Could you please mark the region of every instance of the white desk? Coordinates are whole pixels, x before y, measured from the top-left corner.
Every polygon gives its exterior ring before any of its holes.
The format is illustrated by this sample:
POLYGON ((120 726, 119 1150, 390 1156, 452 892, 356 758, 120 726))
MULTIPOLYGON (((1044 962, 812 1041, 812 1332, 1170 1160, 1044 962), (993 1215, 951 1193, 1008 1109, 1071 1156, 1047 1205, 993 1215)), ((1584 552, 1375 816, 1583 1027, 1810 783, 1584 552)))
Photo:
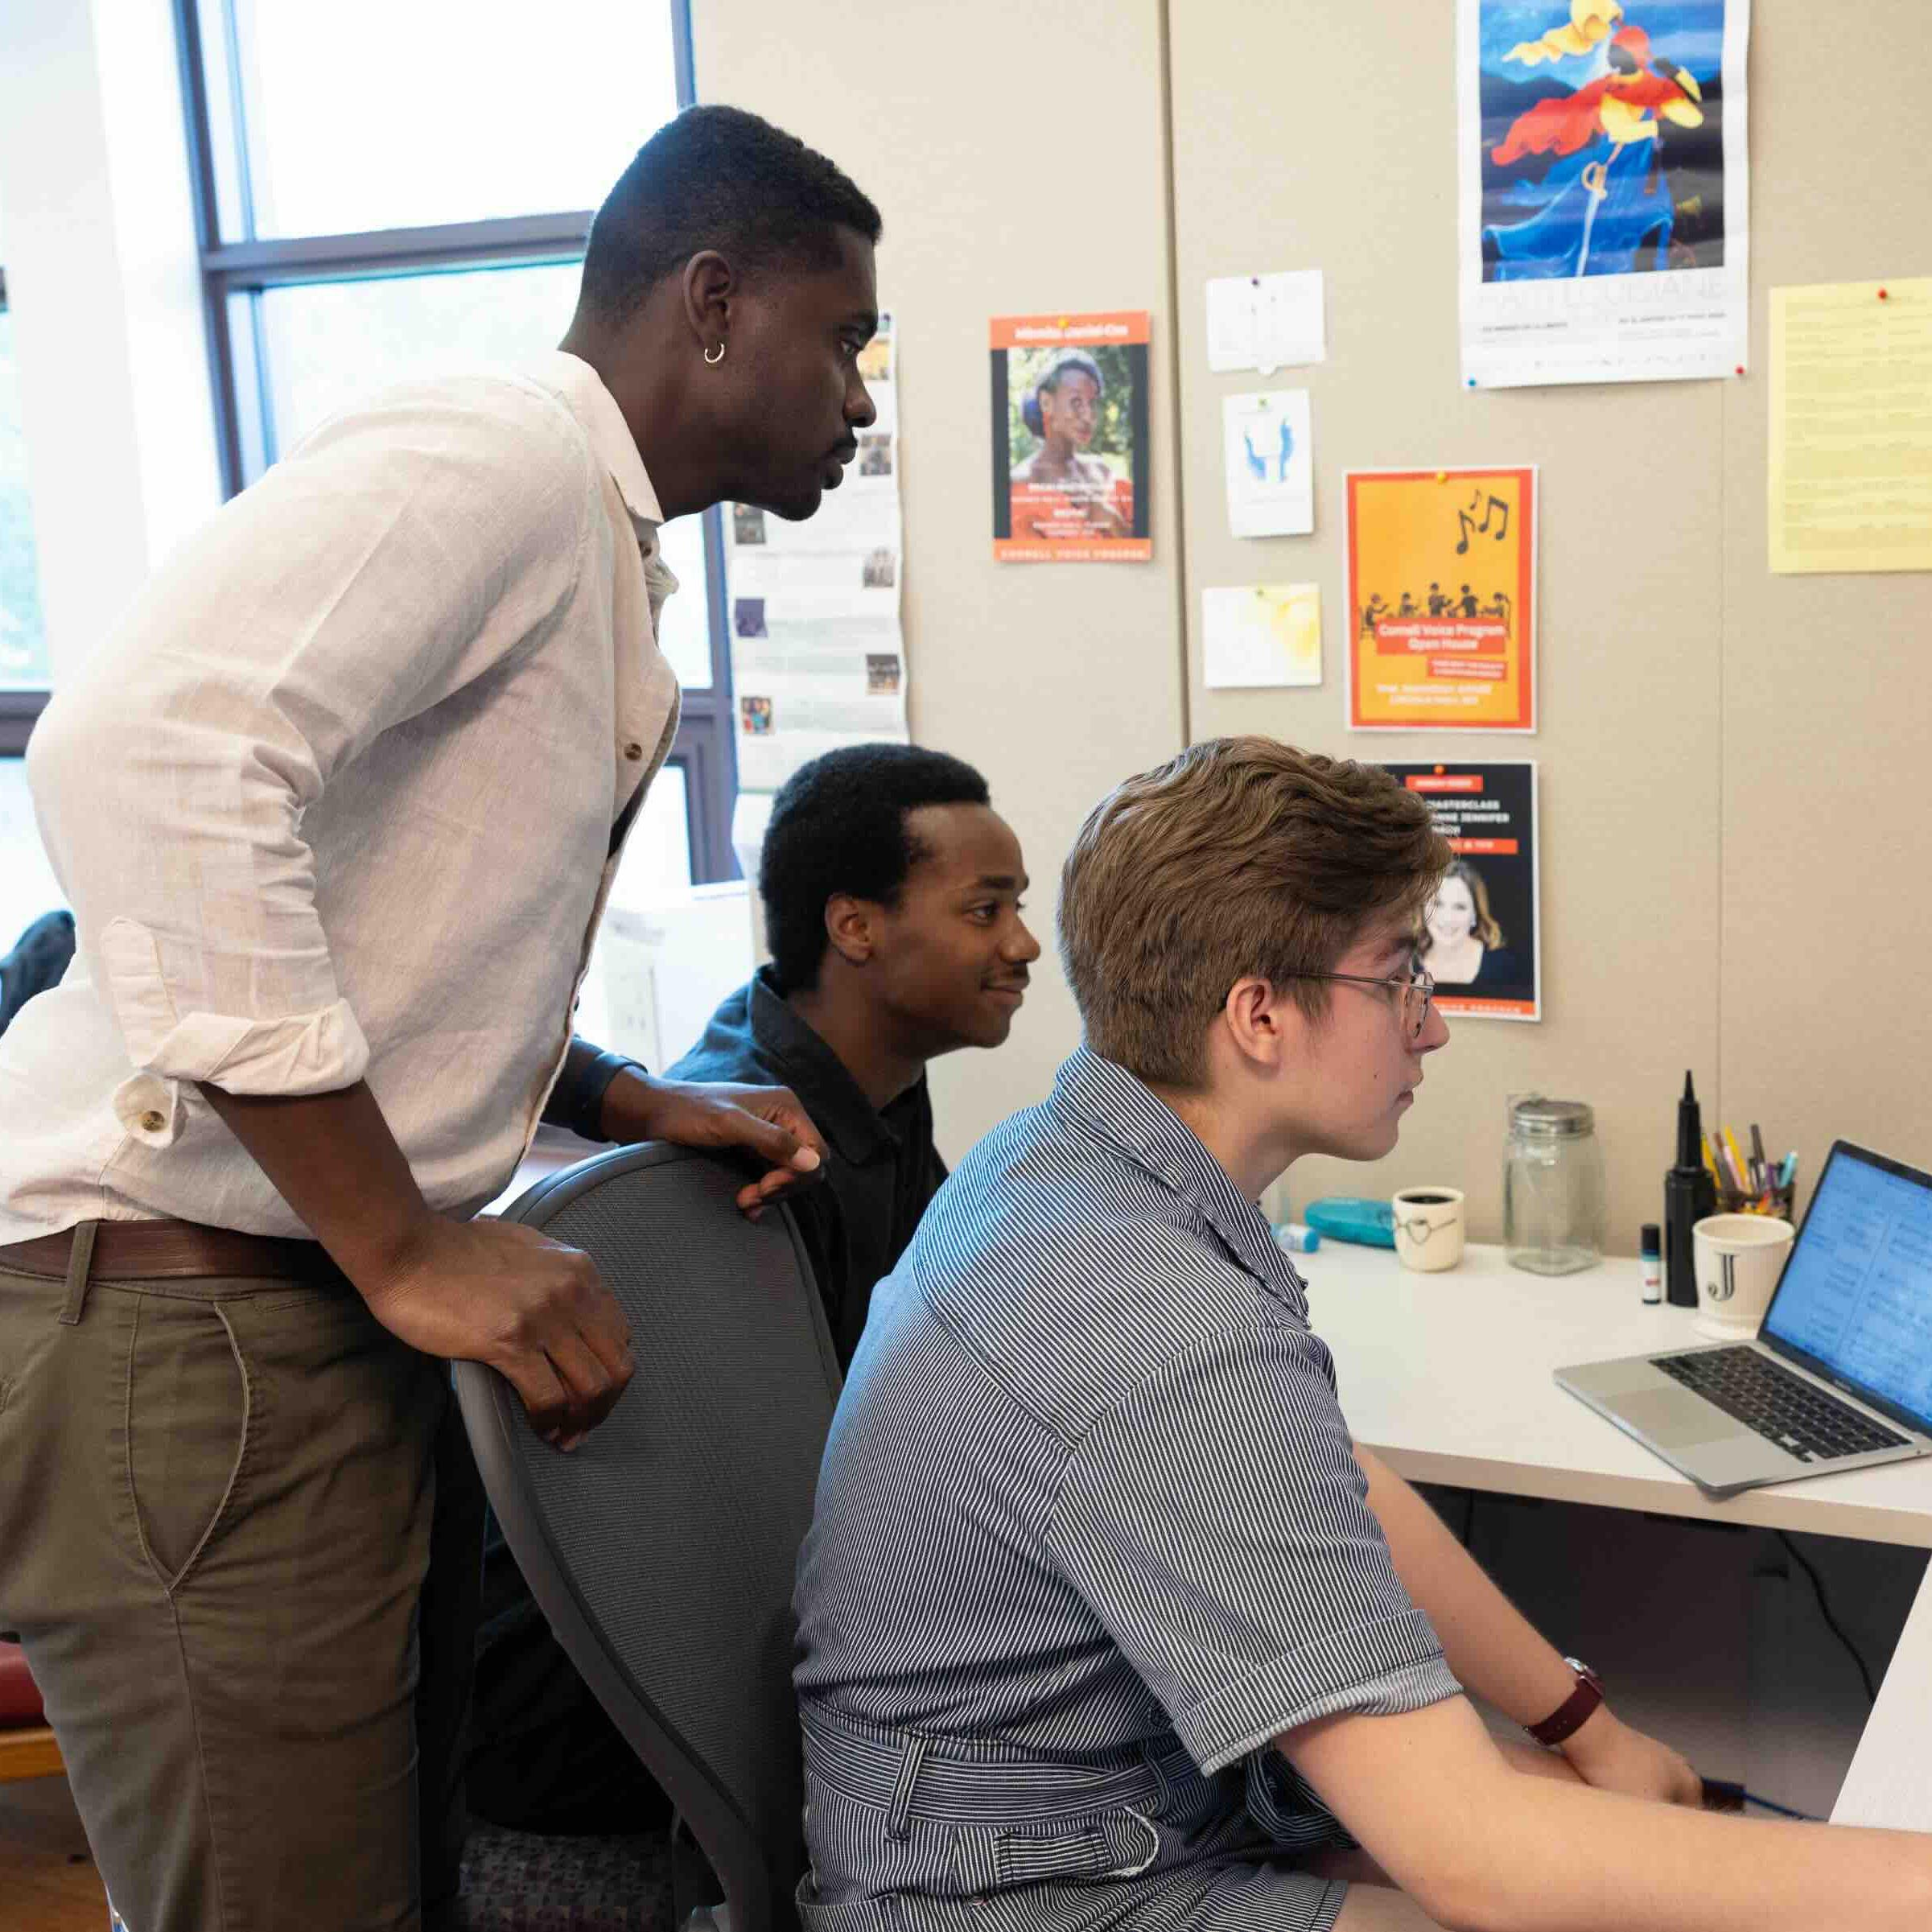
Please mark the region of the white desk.
MULTIPOLYGON (((1932 1549, 1932 1459, 1761 1489, 1717 1502, 1554 1383, 1559 1366, 1655 1349, 1702 1343, 1688 1310, 1642 1304, 1637 1262, 1617 1258, 1576 1275, 1547 1278, 1509 1268, 1499 1248, 1471 1246, 1458 1269, 1431 1275, 1404 1271, 1390 1251, 1330 1242, 1296 1263, 1309 1283, 1312 1324, 1334 1353, 1344 1410, 1356 1438, 1411 1480, 1481 1490, 1932 1549)), ((1932 1571, 1929 1570, 1837 1804, 1835 1821, 1932 1828, 1932 1571)))

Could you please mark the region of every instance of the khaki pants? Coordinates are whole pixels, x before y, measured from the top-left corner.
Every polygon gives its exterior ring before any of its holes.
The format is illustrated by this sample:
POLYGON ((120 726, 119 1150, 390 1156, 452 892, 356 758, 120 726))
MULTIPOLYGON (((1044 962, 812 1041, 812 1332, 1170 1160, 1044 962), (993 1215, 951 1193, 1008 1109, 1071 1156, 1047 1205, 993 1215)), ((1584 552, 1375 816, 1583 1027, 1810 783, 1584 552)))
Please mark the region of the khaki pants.
POLYGON ((0 1249, 0 1629, 18 1632, 43 1695, 104 1881, 130 1932, 281 1932, 286 1928, 413 1928, 455 1890, 461 1823, 458 1761, 480 1584, 482 1499, 443 1364, 411 1351, 381 1328, 352 1288, 230 1278, 62 1283, 8 1271, 0 1249))

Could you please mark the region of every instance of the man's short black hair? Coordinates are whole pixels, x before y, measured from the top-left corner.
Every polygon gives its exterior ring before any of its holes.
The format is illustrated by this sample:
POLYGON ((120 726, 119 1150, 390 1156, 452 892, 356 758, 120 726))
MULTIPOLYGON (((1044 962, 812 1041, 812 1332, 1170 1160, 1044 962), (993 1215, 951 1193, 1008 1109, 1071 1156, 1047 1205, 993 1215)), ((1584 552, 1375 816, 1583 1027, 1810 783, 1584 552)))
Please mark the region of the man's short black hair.
POLYGON ((946 754, 902 744, 875 744, 838 748, 801 767, 777 794, 760 856, 758 881, 778 989, 786 994, 815 987, 828 941, 824 921, 827 900, 840 893, 894 906, 911 869, 927 854, 905 825, 908 814, 929 805, 990 804, 987 782, 972 766, 946 754))
POLYGON ((607 322, 621 321, 637 307, 651 286, 705 249, 716 249, 740 268, 757 268, 785 261, 816 269, 836 268, 840 258, 837 229, 851 229, 876 245, 883 228, 875 204, 830 160, 756 115, 729 106, 706 105, 687 109, 663 126, 638 150, 599 209, 590 231, 583 274, 579 306, 607 322))

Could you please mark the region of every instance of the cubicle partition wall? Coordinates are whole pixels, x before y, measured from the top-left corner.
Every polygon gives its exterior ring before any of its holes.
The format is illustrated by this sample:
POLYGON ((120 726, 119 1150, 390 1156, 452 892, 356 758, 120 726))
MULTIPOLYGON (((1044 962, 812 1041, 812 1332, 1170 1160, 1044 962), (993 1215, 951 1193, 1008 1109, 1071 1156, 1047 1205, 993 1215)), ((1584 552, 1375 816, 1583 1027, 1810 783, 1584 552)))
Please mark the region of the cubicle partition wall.
MULTIPOLYGON (((1611 1246, 1633 1252, 1640 1222, 1656 1219, 1683 1070, 1694 1067, 1711 1110, 1802 1151, 1808 1178, 1835 1133, 1922 1159, 1932 1144, 1932 1105, 1915 1070, 1932 1057, 1932 896, 1922 889, 1918 773, 1932 719, 1926 575, 1772 577, 1765 571, 1766 290, 1782 284, 1926 274, 1932 153, 1914 132, 1925 76, 1921 10, 1909 0, 1863 0, 1850 41, 1842 10, 1801 0, 1755 0, 1749 65, 1753 351, 1746 376, 1720 381, 1467 393, 1457 375, 1456 41, 1452 0, 1091 0, 1043 11, 1013 0, 915 0, 856 14, 821 0, 694 0, 698 93, 768 112, 836 155, 879 200, 887 220, 881 281, 900 319, 908 646, 916 734, 982 765, 1027 846, 1044 922, 1059 860, 1086 808, 1110 782, 1210 733, 1254 730, 1361 758, 1534 757, 1542 765, 1545 1019, 1460 1022, 1391 1157, 1374 1170, 1313 1163, 1296 1171, 1293 1197, 1444 1181, 1468 1190, 1473 1236, 1499 1232, 1504 1096, 1526 1087, 1591 1101, 1609 1160, 1611 1246), (1345 473, 1352 468, 1535 463, 1541 472, 1542 728, 1534 737, 1352 734, 1344 727, 1345 473), (995 565, 989 542, 985 327, 991 315, 1146 307, 1154 311, 1152 564, 995 565), (1317 520, 1312 538, 1234 538, 1221 476, 1221 396, 1232 390, 1304 384, 1312 393, 1317 520), (1199 592, 1211 586, 1311 579, 1322 586, 1327 678, 1314 690, 1209 692, 1200 671, 1199 592), (1208 276, 1312 266, 1328 275, 1329 359, 1272 381, 1207 373, 1203 285, 1208 276)), ((1002 1053, 954 1056, 933 1071, 948 1153, 1040 1091, 1077 1029, 1057 974, 1043 963, 1040 987, 1002 1053)))

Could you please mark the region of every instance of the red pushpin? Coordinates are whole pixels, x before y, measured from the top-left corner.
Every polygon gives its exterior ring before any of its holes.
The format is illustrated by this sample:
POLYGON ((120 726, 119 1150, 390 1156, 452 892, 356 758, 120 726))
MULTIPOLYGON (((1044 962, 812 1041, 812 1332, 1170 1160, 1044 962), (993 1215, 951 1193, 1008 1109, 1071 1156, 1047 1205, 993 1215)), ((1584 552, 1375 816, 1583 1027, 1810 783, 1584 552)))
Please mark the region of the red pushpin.
POLYGON ((1739 377, 1742 377, 1747 373, 1745 365, 1736 365, 1735 374, 1739 377))
POLYGON ((1882 301, 1889 299, 1889 290, 1884 287, 1881 287, 1877 291, 1877 299, 1882 301))

